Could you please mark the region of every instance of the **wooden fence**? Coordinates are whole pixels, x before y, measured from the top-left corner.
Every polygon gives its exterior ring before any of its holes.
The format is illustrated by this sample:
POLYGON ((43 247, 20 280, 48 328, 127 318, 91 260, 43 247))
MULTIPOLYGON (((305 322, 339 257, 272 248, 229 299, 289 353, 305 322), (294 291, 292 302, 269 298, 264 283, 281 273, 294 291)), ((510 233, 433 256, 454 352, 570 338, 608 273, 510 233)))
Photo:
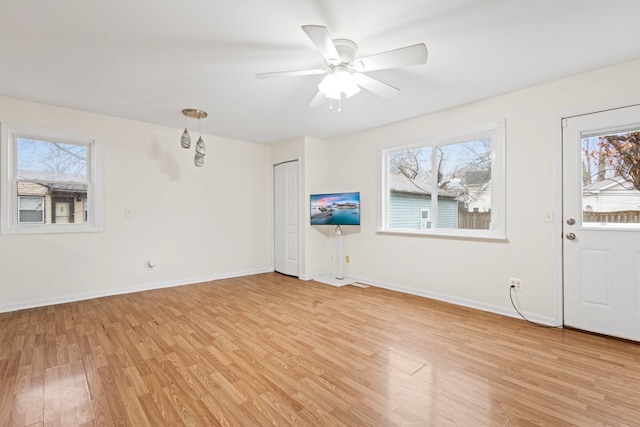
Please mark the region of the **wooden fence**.
MULTIPOLYGON (((583 222, 600 223, 640 223, 640 211, 634 210, 627 211, 607 212, 583 212, 583 222)), ((458 229, 489 229, 491 220, 491 212, 469 212, 460 210, 458 213, 458 229)))
POLYGON ((460 210, 458 212, 458 229, 489 229, 491 220, 491 212, 471 212, 460 210))
POLYGON ((607 212, 583 212, 583 222, 606 223, 640 223, 640 211, 634 210, 627 210, 629 211, 607 212))

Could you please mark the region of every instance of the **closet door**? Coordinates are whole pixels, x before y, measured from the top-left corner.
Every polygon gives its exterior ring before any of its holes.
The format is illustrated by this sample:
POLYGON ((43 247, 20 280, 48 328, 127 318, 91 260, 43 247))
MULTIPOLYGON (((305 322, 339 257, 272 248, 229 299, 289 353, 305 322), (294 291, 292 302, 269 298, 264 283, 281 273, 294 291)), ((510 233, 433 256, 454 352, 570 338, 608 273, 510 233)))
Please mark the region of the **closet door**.
POLYGON ((274 166, 274 204, 275 208, 274 217, 275 221, 274 228, 275 232, 274 265, 275 271, 288 275, 299 276, 299 199, 298 161, 293 161, 279 164, 274 166))

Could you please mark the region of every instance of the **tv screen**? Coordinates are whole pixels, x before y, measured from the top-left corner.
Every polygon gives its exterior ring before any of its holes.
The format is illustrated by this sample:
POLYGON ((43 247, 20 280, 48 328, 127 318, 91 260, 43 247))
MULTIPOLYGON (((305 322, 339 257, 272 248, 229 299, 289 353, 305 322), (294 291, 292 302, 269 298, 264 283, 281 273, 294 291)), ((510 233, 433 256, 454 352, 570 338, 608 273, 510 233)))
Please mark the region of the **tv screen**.
POLYGON ((348 193, 339 193, 313 194, 310 196, 311 208, 311 225, 360 225, 360 192, 350 192, 348 193))

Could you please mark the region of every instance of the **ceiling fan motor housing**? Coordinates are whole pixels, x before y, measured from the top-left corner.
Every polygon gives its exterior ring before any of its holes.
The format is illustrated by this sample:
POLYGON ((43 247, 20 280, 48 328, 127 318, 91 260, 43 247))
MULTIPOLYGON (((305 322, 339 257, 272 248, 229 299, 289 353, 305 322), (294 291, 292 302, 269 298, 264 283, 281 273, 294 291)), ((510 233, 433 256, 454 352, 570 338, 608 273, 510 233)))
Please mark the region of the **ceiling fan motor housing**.
MULTIPOLYGON (((340 58, 341 63, 346 64, 353 64, 358 47, 356 43, 350 40, 346 39, 333 39, 333 42, 338 53, 340 58)), ((339 65, 337 64, 328 64, 331 65, 339 65)))

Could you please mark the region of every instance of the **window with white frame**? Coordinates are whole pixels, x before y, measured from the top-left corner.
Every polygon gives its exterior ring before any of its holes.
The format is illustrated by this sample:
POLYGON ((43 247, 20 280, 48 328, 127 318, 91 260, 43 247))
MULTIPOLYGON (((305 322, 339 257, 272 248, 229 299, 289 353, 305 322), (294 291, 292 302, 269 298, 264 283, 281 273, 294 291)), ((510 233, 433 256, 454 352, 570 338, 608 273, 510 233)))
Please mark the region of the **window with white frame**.
POLYGON ((505 122, 501 121, 496 124, 459 136, 441 138, 410 146, 383 149, 382 232, 433 235, 445 235, 505 239, 505 197, 504 168, 505 122))
POLYGON ((2 195, 1 226, 2 233, 8 234, 98 231, 100 227, 100 216, 97 206, 100 195, 96 167, 97 146, 94 139, 74 137, 56 132, 17 125, 2 125, 2 175, 0 185, 2 195))
POLYGON ((18 220, 19 223, 44 223, 44 198, 36 196, 18 196, 18 207, 19 211, 18 220))

